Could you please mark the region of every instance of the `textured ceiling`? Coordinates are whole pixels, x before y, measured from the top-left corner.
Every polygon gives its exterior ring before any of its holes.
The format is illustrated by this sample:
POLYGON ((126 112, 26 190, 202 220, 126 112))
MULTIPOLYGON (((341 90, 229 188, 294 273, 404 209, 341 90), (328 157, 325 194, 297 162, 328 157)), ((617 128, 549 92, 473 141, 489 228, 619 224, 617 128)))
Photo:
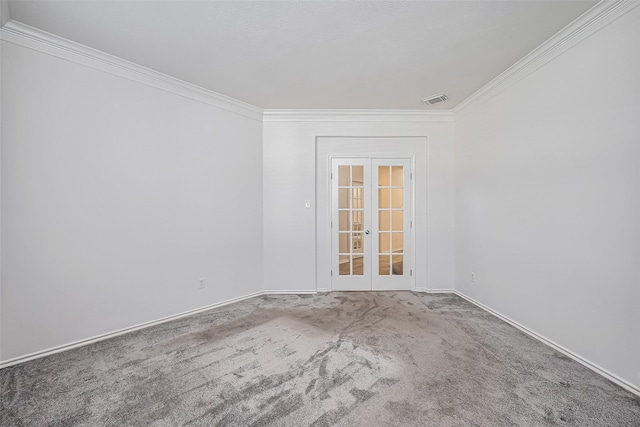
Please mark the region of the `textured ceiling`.
POLYGON ((251 104, 268 109, 335 109, 358 108, 403 109, 451 109, 594 5, 595 1, 280 1, 21 1, 9 2, 12 19, 251 104), (444 91, 451 99, 447 103, 426 107, 419 100, 444 91))

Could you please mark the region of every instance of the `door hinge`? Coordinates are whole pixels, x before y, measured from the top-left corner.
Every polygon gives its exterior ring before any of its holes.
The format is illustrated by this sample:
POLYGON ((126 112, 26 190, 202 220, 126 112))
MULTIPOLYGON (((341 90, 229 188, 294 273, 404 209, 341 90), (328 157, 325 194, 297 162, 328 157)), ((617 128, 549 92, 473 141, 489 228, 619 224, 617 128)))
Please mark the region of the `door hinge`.
POLYGON ((410 172, 410 179, 413 179, 413 172, 410 172))
POLYGON ((331 221, 330 224, 330 228, 334 227, 333 226, 333 221, 331 221))
POLYGON ((333 276, 333 270, 331 270, 331 276, 333 276))
POLYGON ((413 222, 411 220, 410 222, 410 228, 414 227, 413 226, 413 222))
POLYGON ((414 275, 413 274, 413 270, 411 268, 410 270, 410 276, 414 275))
POLYGON ((333 174, 331 171, 330 176, 331 181, 333 178, 333 174))

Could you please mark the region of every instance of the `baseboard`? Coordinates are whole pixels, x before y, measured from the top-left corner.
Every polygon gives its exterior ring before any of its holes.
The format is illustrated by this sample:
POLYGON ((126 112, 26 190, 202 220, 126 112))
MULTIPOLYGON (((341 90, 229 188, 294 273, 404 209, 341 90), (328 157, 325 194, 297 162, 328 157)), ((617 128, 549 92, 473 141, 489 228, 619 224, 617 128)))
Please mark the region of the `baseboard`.
POLYGON ((280 295, 302 294, 315 294, 319 292, 320 291, 314 290, 266 290, 261 293, 268 295, 277 295, 282 294, 280 295))
POLYGON ((3 361, 0 361, 0 369, 4 368, 54 354, 84 346, 146 328, 206 311, 233 303, 238 302, 265 294, 265 291, 259 291, 206 306, 147 322, 100 335, 47 349, 3 361))
POLYGON ((266 290, 252 293, 195 309, 136 325, 100 335, 47 349, 3 361, 0 361, 0 369, 43 357, 84 346, 132 332, 192 315, 233 303, 256 297, 261 295, 278 294, 313 294, 323 291, 309 290, 266 290))
POLYGON ((637 387, 609 372, 605 369, 569 350, 558 344, 531 330, 506 316, 471 298, 459 291, 455 290, 452 292, 464 299, 495 316, 518 329, 531 337, 569 357, 579 363, 597 373, 635 395, 640 396, 640 388, 637 387))
POLYGON ((427 288, 425 287, 415 287, 414 290, 416 292, 421 292, 425 293, 427 292, 427 288))
POLYGON ((317 288, 317 293, 326 293, 331 291, 327 288, 317 288))
MULTIPOLYGON (((4 361, 0 361, 0 369, 87 345, 167 322, 203 312, 216 308, 262 295, 277 294, 312 294, 330 291, 327 289, 298 291, 294 290, 266 290, 252 293, 174 315, 143 323, 130 327, 99 335, 86 339, 17 357, 4 361)), ((415 292, 438 293, 453 293, 497 317, 537 340, 562 353, 634 394, 640 396, 640 389, 595 364, 509 318, 456 290, 448 289, 431 289, 416 287, 415 292)))

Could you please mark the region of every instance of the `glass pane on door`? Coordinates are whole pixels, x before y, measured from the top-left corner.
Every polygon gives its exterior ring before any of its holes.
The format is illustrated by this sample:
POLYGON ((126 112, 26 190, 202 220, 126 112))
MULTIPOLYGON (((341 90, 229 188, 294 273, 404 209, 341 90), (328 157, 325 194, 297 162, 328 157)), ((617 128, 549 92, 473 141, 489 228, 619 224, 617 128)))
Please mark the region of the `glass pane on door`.
POLYGON ((390 256, 388 255, 379 255, 379 275, 389 275, 390 267, 390 256))
POLYGON ((379 230, 383 231, 387 231, 390 230, 390 218, 389 213, 391 213, 387 210, 379 210, 378 214, 379 216, 379 220, 378 224, 379 230))
POLYGON ((404 166, 399 165, 383 166, 378 166, 378 200, 377 213, 379 221, 378 238, 378 275, 385 276, 393 275, 398 276, 404 275, 404 217, 405 211, 408 207, 404 205, 404 166))
POLYGON ((349 212, 347 211, 340 211, 339 214, 339 230, 342 231, 347 231, 350 229, 349 222, 349 212))
POLYGON ((350 256, 346 255, 340 255, 339 258, 339 274, 342 275, 349 275, 351 270, 351 261, 350 256))
POLYGON ((339 276, 362 276, 367 267, 364 262, 365 244, 364 232, 366 225, 364 221, 365 194, 364 167, 356 165, 340 165, 338 169, 338 240, 339 276))
POLYGON ((403 275, 403 255, 393 255, 392 258, 392 265, 391 270, 393 275, 403 275))

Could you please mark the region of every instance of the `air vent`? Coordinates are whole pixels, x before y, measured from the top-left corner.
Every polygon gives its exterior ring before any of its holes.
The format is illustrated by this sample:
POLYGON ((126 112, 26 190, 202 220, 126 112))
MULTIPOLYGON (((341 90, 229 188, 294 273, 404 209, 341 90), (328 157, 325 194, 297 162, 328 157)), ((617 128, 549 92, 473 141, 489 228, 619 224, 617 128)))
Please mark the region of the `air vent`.
POLYGON ((431 105, 436 104, 447 101, 448 99, 447 94, 446 96, 443 92, 442 94, 435 95, 428 98, 422 100, 423 103, 427 105, 431 105))

